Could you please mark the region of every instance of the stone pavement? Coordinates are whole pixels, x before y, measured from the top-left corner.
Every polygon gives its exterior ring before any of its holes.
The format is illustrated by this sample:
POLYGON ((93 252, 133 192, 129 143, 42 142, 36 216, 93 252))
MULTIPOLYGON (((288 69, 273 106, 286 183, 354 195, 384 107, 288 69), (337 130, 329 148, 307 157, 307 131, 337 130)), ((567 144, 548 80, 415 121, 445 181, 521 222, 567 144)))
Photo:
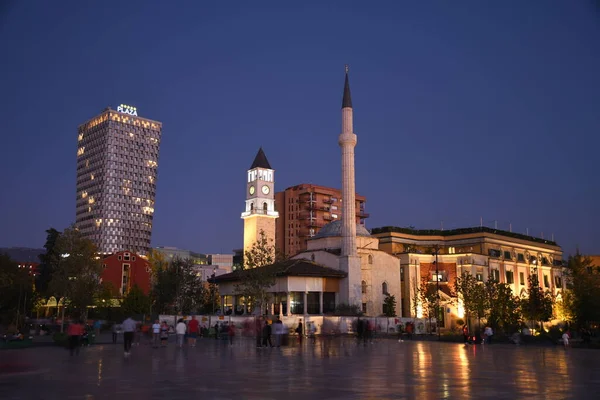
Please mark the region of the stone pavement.
POLYGON ((533 399, 598 398, 600 391, 600 353, 594 350, 533 347, 505 345, 467 346, 452 343, 398 341, 386 339, 364 346, 349 338, 324 339, 284 348, 255 348, 253 340, 237 337, 233 347, 213 339, 200 339, 196 348, 176 348, 172 342, 167 348, 154 349, 147 345, 134 346, 130 357, 124 358, 122 345, 100 345, 84 348, 79 356, 70 357, 66 350, 52 346, 0 352, 0 364, 9 360, 33 363, 43 369, 39 374, 0 381, 0 399, 145 399, 299 399, 470 399, 509 399, 526 398, 533 399))

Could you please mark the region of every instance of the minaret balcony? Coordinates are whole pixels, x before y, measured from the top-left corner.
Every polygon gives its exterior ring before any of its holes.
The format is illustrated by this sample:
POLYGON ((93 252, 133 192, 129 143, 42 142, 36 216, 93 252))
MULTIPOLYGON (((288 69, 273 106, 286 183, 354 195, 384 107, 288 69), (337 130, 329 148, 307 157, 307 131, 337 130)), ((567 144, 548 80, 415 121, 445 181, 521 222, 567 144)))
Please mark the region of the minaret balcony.
POLYGON ((279 216, 279 213, 275 211, 271 211, 262 209, 252 209, 252 210, 244 212, 241 215, 242 218, 247 217, 253 215, 264 215, 268 216, 277 217, 279 216))

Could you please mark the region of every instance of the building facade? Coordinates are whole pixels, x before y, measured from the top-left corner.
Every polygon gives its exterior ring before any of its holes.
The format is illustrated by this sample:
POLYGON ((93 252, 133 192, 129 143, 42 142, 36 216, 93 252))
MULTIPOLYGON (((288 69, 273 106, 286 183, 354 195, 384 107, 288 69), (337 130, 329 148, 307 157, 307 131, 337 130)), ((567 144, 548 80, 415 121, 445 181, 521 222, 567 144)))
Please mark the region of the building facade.
POLYGON ((93 241, 101 254, 110 254, 123 250, 127 250, 143 255, 147 254, 150 248, 156 188, 158 161, 162 127, 161 122, 139 117, 135 108, 122 105, 116 111, 108 107, 99 115, 79 126, 78 133, 76 201, 76 226, 85 237, 93 241))
POLYGON ((122 251, 105 257, 102 262, 103 270, 101 274, 101 282, 111 284, 117 292, 116 294, 120 296, 125 296, 133 286, 137 286, 146 294, 150 293, 151 285, 151 269, 148 261, 134 252, 122 251))
POLYGON ((247 172, 245 211, 240 215, 244 222, 244 251, 248 251, 259 238, 262 231, 268 237, 274 241, 276 225, 275 221, 279 215, 275 210, 274 193, 274 171, 271 167, 262 148, 260 148, 250 168, 247 172))
MULTIPOLYGON (((328 223, 342 218, 342 206, 343 202, 342 191, 338 189, 310 184, 298 184, 275 194, 275 207, 279 214, 276 224, 275 244, 278 251, 289 256, 295 255, 307 249, 308 240, 317 235, 320 229, 328 223)), ((355 201, 356 224, 365 225, 365 219, 370 215, 365 210, 366 197, 356 194, 355 201)))
POLYGON ((528 278, 536 273, 541 288, 552 292, 559 302, 562 298, 562 292, 566 286, 561 247, 552 241, 485 227, 480 227, 449 230, 419 230, 395 227, 374 228, 370 233, 379 240, 379 249, 400 258, 402 299, 400 305, 403 316, 422 318, 423 307, 415 302, 415 294, 424 283, 438 287, 442 305, 439 320, 441 327, 451 328, 455 320, 465 316, 460 300, 455 297, 454 284, 456 277, 468 272, 483 283, 490 277, 500 282, 509 284, 514 295, 522 297, 527 296, 528 278))

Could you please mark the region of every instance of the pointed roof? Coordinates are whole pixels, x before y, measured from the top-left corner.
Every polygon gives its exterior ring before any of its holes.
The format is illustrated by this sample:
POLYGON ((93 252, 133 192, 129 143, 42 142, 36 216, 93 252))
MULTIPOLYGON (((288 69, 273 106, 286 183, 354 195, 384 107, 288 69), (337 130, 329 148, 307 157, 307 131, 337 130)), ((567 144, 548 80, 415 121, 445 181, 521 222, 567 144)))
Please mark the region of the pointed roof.
POLYGON ((346 65, 345 81, 343 97, 342 105, 342 109, 347 107, 352 108, 351 94, 349 84, 348 70, 349 70, 348 66, 346 65))
POLYGON ((258 152, 250 168, 250 169, 259 168, 272 169, 270 165, 262 148, 263 147, 260 147, 258 152))

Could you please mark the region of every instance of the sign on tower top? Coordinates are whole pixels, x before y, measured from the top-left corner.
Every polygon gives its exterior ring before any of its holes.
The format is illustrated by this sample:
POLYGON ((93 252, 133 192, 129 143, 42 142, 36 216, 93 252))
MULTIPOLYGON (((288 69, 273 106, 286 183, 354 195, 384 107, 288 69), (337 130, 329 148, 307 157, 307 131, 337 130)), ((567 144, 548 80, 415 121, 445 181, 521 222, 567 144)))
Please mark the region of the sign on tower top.
POLYGON ((132 106, 121 104, 117 107, 117 111, 123 113, 130 114, 128 115, 138 116, 137 112, 137 108, 132 106))

